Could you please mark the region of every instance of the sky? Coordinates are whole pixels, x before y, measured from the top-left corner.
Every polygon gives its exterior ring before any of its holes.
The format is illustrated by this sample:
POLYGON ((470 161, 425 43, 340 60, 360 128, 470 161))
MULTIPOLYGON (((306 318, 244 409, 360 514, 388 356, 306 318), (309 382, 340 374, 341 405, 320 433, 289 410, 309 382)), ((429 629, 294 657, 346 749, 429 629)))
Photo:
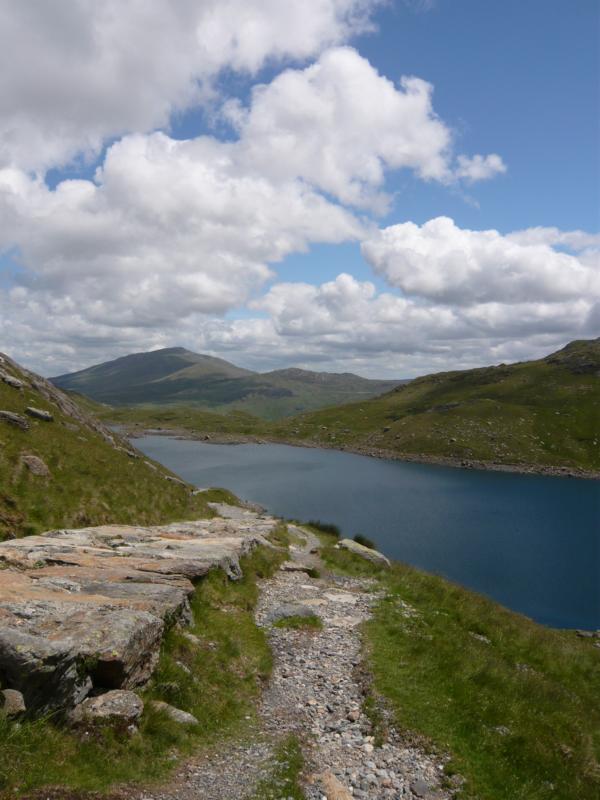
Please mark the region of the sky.
POLYGON ((81 0, 0 0, 0 350, 47 376, 68 372, 133 352, 181 345, 258 371, 291 366, 393 378, 540 357, 575 339, 600 336, 600 5, 594 0, 285 0, 81 0))

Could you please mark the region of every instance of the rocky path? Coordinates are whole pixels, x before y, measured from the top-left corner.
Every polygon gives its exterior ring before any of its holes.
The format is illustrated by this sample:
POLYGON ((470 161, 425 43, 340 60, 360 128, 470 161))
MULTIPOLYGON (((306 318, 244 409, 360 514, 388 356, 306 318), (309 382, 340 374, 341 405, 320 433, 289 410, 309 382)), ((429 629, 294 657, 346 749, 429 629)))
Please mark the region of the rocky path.
MULTIPOLYGON (((393 730, 383 745, 376 747, 369 720, 362 710, 360 626, 369 616, 371 607, 376 598, 368 581, 330 576, 314 580, 301 567, 316 567, 319 559, 310 552, 318 546, 318 541, 308 531, 302 531, 305 543, 292 549, 291 560, 271 579, 263 582, 256 616, 258 624, 268 628, 275 661, 272 678, 262 698, 257 728, 245 743, 225 747, 186 765, 173 783, 160 791, 144 794, 144 800, 249 800, 254 796, 257 783, 269 774, 276 745, 290 734, 296 735, 302 744, 307 765, 305 793, 308 800, 348 800, 355 797, 373 800, 437 800, 450 796, 439 788, 442 772, 442 764, 415 748, 405 746, 393 730), (272 621, 284 611, 290 614, 289 604, 314 611, 322 620, 322 629, 294 629, 272 626, 272 621)), ((275 800, 286 800, 286 795, 275 792, 270 796, 275 800)))

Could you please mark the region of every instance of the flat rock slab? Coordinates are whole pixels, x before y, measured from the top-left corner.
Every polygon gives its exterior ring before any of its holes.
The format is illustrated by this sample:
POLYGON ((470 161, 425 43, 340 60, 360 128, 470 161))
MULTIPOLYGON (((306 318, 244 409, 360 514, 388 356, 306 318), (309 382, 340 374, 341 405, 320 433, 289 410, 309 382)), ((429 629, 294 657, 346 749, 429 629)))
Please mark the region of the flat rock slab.
POLYGON ((310 618, 314 617, 316 612, 306 603, 301 604, 297 603, 284 603, 271 611, 268 616, 268 621, 272 623, 278 622, 282 620, 295 617, 310 618))
POLYGON ((186 621, 194 582, 213 568, 222 568, 232 580, 241 577, 239 558, 262 543, 278 522, 249 511, 239 516, 233 511, 229 517, 152 527, 106 525, 99 527, 57 531, 0 543, 0 685, 23 692, 29 713, 70 709, 97 689, 129 689, 147 682, 156 664, 165 627, 175 620, 186 621))
POLYGON ((390 562, 388 558, 378 551, 360 544, 350 539, 343 539, 337 544, 340 548, 345 549, 356 555, 369 561, 377 566, 384 567, 390 567, 390 562))

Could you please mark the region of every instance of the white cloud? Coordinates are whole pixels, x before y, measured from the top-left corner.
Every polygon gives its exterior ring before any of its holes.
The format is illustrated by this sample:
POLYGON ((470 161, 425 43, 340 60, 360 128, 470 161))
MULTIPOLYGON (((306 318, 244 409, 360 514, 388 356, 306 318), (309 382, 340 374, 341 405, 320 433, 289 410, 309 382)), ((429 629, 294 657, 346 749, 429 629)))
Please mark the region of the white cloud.
POLYGON ((311 243, 351 241, 367 237, 372 225, 329 198, 334 195, 345 203, 360 206, 376 199, 387 167, 412 167, 420 176, 444 179, 450 174, 449 133, 431 109, 431 86, 415 78, 405 79, 398 89, 351 48, 336 48, 325 51, 316 63, 304 69, 288 70, 254 91, 249 109, 237 108, 239 139, 225 142, 208 135, 181 142, 161 133, 126 135, 110 146, 94 180, 64 180, 52 192, 40 177, 32 177, 15 167, 0 169, 0 249, 18 248, 23 269, 5 304, 8 317, 41 315, 45 320, 65 318, 63 330, 94 339, 90 326, 103 330, 102 340, 137 328, 161 330, 190 317, 221 314, 245 304, 273 275, 273 265, 291 253, 305 251, 311 243))
POLYGON ((98 325, 157 327, 196 313, 221 313, 242 303, 272 275, 268 264, 307 247, 309 242, 338 242, 358 237, 363 229, 350 213, 320 197, 299 180, 276 185, 257 175, 246 175, 235 161, 236 148, 207 137, 184 143, 159 133, 148 136, 129 136, 111 147, 95 183, 88 181, 63 181, 54 191, 14 170, 0 171, 0 218, 7 222, 5 236, 20 249, 25 274, 10 295, 25 304, 32 297, 47 304, 53 315, 70 314, 73 307, 90 322, 98 325))
POLYGON ((318 188, 333 195, 346 204, 383 207, 387 198, 377 192, 384 182, 385 169, 411 168, 422 179, 451 180, 451 133, 432 109, 432 86, 419 78, 403 77, 399 87, 376 71, 369 62, 350 47, 328 50, 313 64, 303 70, 286 70, 266 86, 254 87, 250 109, 246 110, 233 103, 227 109, 240 134, 248 164, 253 164, 256 170, 277 180, 300 176, 318 188))
POLYGON ((433 111, 431 85, 413 76, 391 82, 351 48, 338 46, 369 26, 369 14, 381 0, 157 0, 149 6, 139 0, 57 0, 53 3, 0 1, 0 250, 15 251, 23 269, 10 286, 0 290, 0 339, 3 348, 46 373, 58 373, 132 351, 179 344, 264 368, 291 364, 398 376, 546 352, 571 337, 592 332, 600 319, 596 236, 545 227, 502 235, 495 231, 463 231, 446 218, 420 226, 408 222, 378 231, 355 210, 383 211, 388 203, 384 178, 391 169, 410 169, 420 178, 447 184, 487 179, 507 169, 498 154, 455 157, 452 131, 433 111), (252 74, 272 63, 292 65, 266 85, 254 86, 247 107, 233 100, 222 107, 239 138, 230 142, 207 136, 178 142, 166 134, 172 113, 206 102, 222 69, 252 74), (386 293, 345 273, 319 287, 304 283, 275 283, 260 297, 280 260, 317 242, 361 241, 366 259, 394 288, 386 293), (52 192, 40 177, 46 168, 75 158, 95 157, 107 140, 113 140, 94 179, 62 181, 52 192), (245 318, 231 320, 224 315, 245 305, 245 318))
POLYGON ((267 368, 291 363, 314 368, 356 371, 364 375, 398 377, 543 356, 572 339, 598 335, 598 300, 593 298, 568 299, 561 302, 524 301, 514 305, 493 301, 468 305, 442 305, 385 292, 378 293, 372 283, 359 281, 347 274, 341 274, 334 280, 318 286, 301 283, 276 284, 254 307, 268 313, 268 318, 209 322, 203 327, 202 342, 205 347, 233 360, 267 368))
POLYGON ((10 165, 36 170, 64 164, 79 154, 94 156, 106 139, 130 132, 143 132, 168 125, 170 113, 198 102, 211 80, 224 68, 253 73, 270 60, 305 60, 369 27, 369 15, 380 0, 251 0, 152 0, 152 4, 136 0, 30 0, 23 2, 0 0, 0 167, 10 165))
POLYGON ((463 305, 492 302, 515 304, 526 302, 555 302, 580 298, 598 297, 600 293, 600 274, 597 251, 590 263, 574 255, 558 251, 534 235, 531 241, 523 231, 517 236, 504 236, 495 230, 475 231, 458 228, 450 218, 440 217, 419 226, 411 222, 390 226, 363 242, 362 253, 375 271, 406 294, 446 304, 463 305))
POLYGON ((472 183, 483 180, 487 180, 507 171, 507 168, 501 157, 497 154, 491 154, 484 156, 478 154, 471 157, 460 155, 457 158, 458 165, 454 171, 455 177, 466 180, 468 183, 472 183))
POLYGON ((511 241, 524 245, 544 244, 551 246, 562 246, 574 251, 584 251, 588 249, 600 249, 600 234, 591 234, 580 230, 572 231, 562 231, 555 227, 543 227, 539 226, 511 233, 506 237, 511 241))

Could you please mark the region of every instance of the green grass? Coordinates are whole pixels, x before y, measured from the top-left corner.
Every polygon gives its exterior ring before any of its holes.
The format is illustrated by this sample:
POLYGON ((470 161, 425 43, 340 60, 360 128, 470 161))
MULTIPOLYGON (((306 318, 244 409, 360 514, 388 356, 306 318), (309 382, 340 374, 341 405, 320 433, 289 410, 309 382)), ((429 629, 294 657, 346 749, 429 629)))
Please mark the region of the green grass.
POLYGON ((98 409, 98 416, 115 424, 123 425, 133 433, 147 429, 184 431, 193 435, 228 436, 226 435, 259 436, 268 432, 269 428, 267 423, 247 413, 241 412, 234 412, 223 414, 183 405, 149 406, 105 406, 98 409))
MULTIPOLYGON (((378 603, 372 620, 365 627, 365 652, 373 674, 374 690, 388 700, 398 728, 432 749, 452 755, 446 775, 460 774, 467 781, 458 797, 466 800, 597 800, 600 796, 600 651, 587 640, 579 640, 573 632, 547 629, 484 598, 444 580, 396 563, 390 571, 379 571, 352 554, 334 549, 332 538, 322 549, 328 567, 348 574, 371 575, 385 592, 385 598, 378 603)), ((377 715, 377 702, 370 698, 371 710, 377 715)), ((377 716, 380 734, 383 719, 377 716)))
POLYGON ((281 628, 285 628, 295 630, 307 629, 311 630, 320 630, 324 627, 321 619, 317 614, 309 616, 305 616, 295 615, 281 619, 274 623, 274 627, 281 628))
POLYGON ((69 375, 58 376, 55 380, 60 387, 85 394, 97 401, 118 406, 129 405, 188 405, 219 413, 240 412, 268 419, 276 419, 301 411, 374 396, 393 387, 397 382, 388 380, 371 380, 348 374, 315 373, 297 369, 281 370, 260 374, 239 368, 225 361, 192 353, 179 348, 169 348, 165 350, 134 354, 69 375))
POLYGON ((411 457, 429 457, 460 461, 481 461, 494 463, 568 467, 594 471, 600 471, 600 340, 573 343, 558 353, 538 361, 426 376, 375 399, 304 414, 272 425, 272 435, 291 442, 316 444, 339 448, 347 447, 373 451, 382 450, 411 457))
POLYGON ((260 782, 252 800, 290 800, 304 800, 305 796, 300 784, 300 780, 304 766, 304 760, 300 743, 295 736, 290 735, 280 743, 275 754, 274 762, 270 776, 260 782))
POLYGON ((319 520, 309 520, 306 524, 306 526, 311 527, 316 534, 322 533, 330 535, 336 538, 341 538, 341 530, 337 525, 319 520))
POLYGON ((128 782, 149 782, 164 777, 174 765, 174 753, 186 754, 199 747, 212 745, 220 738, 240 733, 247 726, 262 685, 271 671, 271 654, 265 634, 255 625, 252 613, 258 597, 257 579, 268 576, 278 567, 284 555, 270 550, 260 549, 242 560, 243 578, 237 582, 230 582, 222 571, 213 571, 199 584, 192 601, 194 622, 190 628, 172 628, 165 637, 158 666, 149 685, 141 693, 146 705, 139 734, 129 738, 106 729, 96 737, 83 738, 46 720, 13 724, 0 715, 0 793, 7 797, 26 795, 43 787, 58 785, 67 789, 90 791, 108 791, 112 785, 128 782), (152 707, 151 700, 163 700, 196 715, 200 726, 180 726, 152 707))
POLYGON ((354 541, 361 545, 370 549, 376 550, 376 545, 373 540, 361 534, 356 534, 353 538, 354 541))
POLYGON ((33 534, 60 527, 78 527, 111 523, 147 525, 213 515, 206 503, 212 498, 207 494, 192 496, 189 487, 166 480, 168 470, 144 457, 130 457, 124 450, 128 445, 118 441, 119 449, 111 446, 93 426, 93 421, 86 417, 79 421, 62 411, 33 388, 26 388, 20 392, 0 381, 0 409, 23 415, 25 407, 32 406, 50 410, 54 417, 52 423, 29 418, 29 430, 22 430, 0 419, 0 538, 33 534), (51 474, 47 477, 33 475, 21 461, 24 455, 35 455, 43 460, 51 474))

